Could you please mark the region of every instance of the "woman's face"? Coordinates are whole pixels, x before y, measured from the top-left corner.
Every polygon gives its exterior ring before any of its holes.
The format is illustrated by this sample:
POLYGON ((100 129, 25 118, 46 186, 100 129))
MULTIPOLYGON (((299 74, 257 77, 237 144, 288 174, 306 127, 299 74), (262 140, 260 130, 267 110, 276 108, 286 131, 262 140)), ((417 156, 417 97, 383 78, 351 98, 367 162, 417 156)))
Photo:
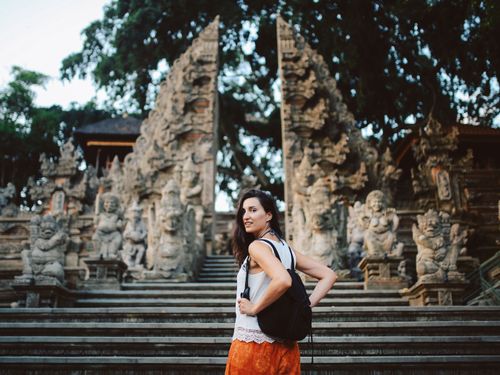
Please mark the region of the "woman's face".
POLYGON ((251 234, 258 235, 268 228, 268 223, 271 219, 273 215, 269 212, 265 212, 258 198, 253 197, 245 200, 242 207, 243 213, 242 219, 246 232, 251 234))

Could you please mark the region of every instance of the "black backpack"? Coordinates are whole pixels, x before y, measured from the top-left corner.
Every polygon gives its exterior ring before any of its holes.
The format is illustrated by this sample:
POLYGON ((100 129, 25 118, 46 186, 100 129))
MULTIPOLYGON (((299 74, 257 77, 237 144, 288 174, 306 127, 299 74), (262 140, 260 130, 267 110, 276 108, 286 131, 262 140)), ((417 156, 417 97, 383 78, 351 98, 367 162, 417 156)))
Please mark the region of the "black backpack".
MULTIPOLYGON (((291 257, 291 269, 286 269, 292 278, 292 285, 281 297, 269 306, 257 314, 258 323, 260 328, 266 335, 277 338, 289 340, 302 340, 311 332, 312 320, 312 312, 309 299, 304 285, 301 279, 295 270, 293 253, 287 244, 291 257)), ((245 289, 241 297, 249 298, 248 276, 250 268, 250 258, 247 258, 245 289)), ((272 248, 276 257, 281 261, 281 259, 273 243, 266 239, 259 239, 269 244, 272 248)))

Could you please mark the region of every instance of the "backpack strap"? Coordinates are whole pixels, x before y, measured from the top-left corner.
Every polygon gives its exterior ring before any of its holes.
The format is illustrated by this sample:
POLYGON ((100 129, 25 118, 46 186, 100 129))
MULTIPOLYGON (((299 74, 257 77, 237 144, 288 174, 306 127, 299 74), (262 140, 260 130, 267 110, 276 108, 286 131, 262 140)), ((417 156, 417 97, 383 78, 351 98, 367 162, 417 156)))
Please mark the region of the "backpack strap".
MULTIPOLYGON (((262 241, 266 243, 271 246, 275 255, 280 261, 282 263, 281 259, 277 250, 273 243, 269 240, 264 238, 260 238, 256 240, 258 240, 262 241)), ((250 268, 250 256, 247 256, 246 261, 246 266, 245 287, 245 291, 248 287, 248 280, 250 268)), ((289 245, 287 243, 287 246, 289 250, 291 258, 291 270, 295 272, 295 262, 294 258, 293 253, 289 245)))
POLYGON ((245 282, 245 286, 244 290, 247 290, 248 286, 248 282, 250 266, 250 256, 247 256, 246 261, 246 271, 245 282))
MULTIPOLYGON (((276 248, 273 243, 269 240, 264 238, 259 238, 258 240, 265 242, 271 246, 273 250, 276 257, 283 263, 276 248)), ((293 254, 293 253, 289 245, 287 243, 287 246, 289 250, 291 258, 291 270, 294 271, 295 269, 295 260, 293 254)))

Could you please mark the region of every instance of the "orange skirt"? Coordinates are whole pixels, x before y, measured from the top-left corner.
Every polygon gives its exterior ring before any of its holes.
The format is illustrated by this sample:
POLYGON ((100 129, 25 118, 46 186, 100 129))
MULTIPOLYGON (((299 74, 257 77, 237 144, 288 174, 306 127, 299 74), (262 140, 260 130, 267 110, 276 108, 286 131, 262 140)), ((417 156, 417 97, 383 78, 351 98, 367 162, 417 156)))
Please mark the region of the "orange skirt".
POLYGON ((229 351, 228 360, 226 366, 225 375, 276 375, 280 374, 287 375, 300 375, 300 354, 297 342, 286 343, 274 342, 272 343, 264 342, 260 344, 255 342, 244 342, 237 340, 233 340, 229 351))

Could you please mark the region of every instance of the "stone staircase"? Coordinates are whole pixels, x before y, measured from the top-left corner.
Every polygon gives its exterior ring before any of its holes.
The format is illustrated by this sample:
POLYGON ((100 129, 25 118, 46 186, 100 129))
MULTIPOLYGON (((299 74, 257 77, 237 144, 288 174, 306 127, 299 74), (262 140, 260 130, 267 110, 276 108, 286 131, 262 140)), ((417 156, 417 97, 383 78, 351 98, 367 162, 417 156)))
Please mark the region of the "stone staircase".
POLYGON ((204 261, 203 266, 198 278, 198 282, 230 282, 234 284, 236 281, 236 275, 238 271, 237 265, 233 256, 207 256, 204 261))
MULTIPOLYGON (((0 309, 0 374, 223 374, 234 323, 235 266, 224 258, 209 257, 200 278, 206 280, 193 283, 151 282, 123 284, 122 291, 77 291, 76 306, 71 308, 0 309), (217 268, 233 274, 224 276, 217 273, 217 268)), ((361 282, 338 282, 321 305, 314 309, 313 345, 306 338, 301 344, 303 374, 497 374, 500 367, 500 307, 472 307, 468 306, 416 308, 407 306, 407 302, 394 291, 364 291, 361 282)), ((306 288, 310 289, 314 286, 308 283, 306 288)))

